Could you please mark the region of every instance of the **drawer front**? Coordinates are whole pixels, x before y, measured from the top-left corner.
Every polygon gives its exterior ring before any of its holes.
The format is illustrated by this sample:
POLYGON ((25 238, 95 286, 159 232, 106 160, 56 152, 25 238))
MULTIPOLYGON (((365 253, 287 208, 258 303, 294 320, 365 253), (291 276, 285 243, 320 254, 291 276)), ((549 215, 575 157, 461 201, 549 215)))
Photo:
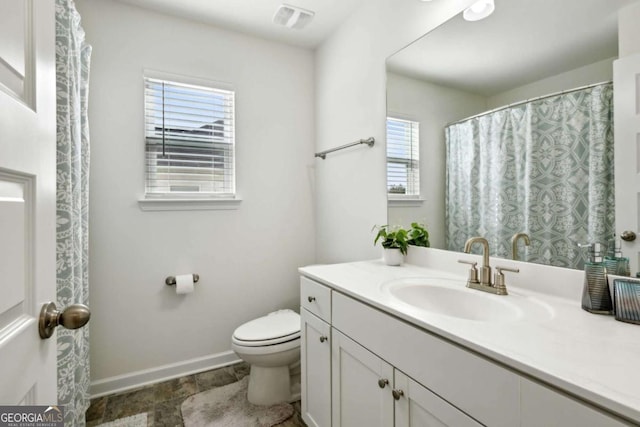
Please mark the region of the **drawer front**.
POLYGON ((522 378, 521 383, 522 405, 522 427, 535 427, 539 426, 552 427, 580 427, 584 426, 615 427, 629 426, 633 424, 622 421, 609 414, 605 414, 597 409, 530 380, 522 378))
POLYGON ((432 334, 335 291, 332 296, 332 326, 339 330, 425 386, 451 404, 475 418, 483 424, 494 427, 509 427, 518 426, 520 422, 519 376, 512 372, 483 358, 446 341, 432 334))
POLYGON ((331 291, 328 287, 305 277, 301 277, 301 288, 300 292, 301 298, 301 306, 322 319, 327 322, 331 323, 331 291))

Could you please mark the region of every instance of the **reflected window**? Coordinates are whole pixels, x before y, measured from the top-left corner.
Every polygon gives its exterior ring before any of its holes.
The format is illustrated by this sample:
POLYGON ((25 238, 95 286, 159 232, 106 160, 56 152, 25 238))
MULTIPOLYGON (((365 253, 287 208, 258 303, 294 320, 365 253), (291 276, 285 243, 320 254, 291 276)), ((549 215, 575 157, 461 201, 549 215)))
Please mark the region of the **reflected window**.
POLYGON ((394 198, 416 197, 420 195, 419 162, 419 123, 415 121, 400 119, 399 118, 387 117, 386 128, 387 152, 387 189, 389 197, 394 198))

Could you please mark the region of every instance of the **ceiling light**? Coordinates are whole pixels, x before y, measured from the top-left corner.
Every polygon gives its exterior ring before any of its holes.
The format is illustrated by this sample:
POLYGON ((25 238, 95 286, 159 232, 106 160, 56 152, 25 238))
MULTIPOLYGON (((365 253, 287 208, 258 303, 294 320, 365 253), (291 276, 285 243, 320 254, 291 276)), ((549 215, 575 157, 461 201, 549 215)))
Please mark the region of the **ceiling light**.
POLYGON ((494 0, 478 0, 468 8, 464 10, 463 14, 463 18, 468 21, 477 21, 486 18, 494 12, 495 8, 494 0))
POLYGON ((306 26, 313 18, 314 12, 286 4, 279 5, 279 7, 273 17, 273 22, 277 24, 285 26, 289 28, 300 29, 306 26))

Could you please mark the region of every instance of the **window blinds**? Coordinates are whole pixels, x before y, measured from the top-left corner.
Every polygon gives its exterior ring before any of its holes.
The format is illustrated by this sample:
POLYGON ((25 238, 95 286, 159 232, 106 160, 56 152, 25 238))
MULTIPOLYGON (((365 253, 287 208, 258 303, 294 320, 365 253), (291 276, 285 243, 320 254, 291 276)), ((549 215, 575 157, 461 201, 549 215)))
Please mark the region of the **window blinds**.
POLYGON ((145 77, 145 135, 146 157, 146 193, 147 197, 184 195, 193 196, 233 196, 235 192, 234 151, 235 140, 234 133, 234 91, 178 83, 145 77))
POLYGON ((387 186, 389 195, 400 196, 420 196, 420 191, 419 184, 420 180, 419 175, 419 123, 417 122, 387 117, 387 186))

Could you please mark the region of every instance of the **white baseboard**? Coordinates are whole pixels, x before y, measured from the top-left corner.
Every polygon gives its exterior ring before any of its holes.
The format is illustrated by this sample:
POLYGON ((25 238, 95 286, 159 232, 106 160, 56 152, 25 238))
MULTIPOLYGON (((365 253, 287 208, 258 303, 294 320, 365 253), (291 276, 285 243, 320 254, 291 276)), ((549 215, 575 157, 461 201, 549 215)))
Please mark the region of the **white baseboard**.
POLYGON ((234 364, 241 361, 233 351, 225 352, 166 365, 154 368, 139 371, 91 382, 90 387, 90 392, 91 398, 122 392, 143 386, 189 375, 234 364))

